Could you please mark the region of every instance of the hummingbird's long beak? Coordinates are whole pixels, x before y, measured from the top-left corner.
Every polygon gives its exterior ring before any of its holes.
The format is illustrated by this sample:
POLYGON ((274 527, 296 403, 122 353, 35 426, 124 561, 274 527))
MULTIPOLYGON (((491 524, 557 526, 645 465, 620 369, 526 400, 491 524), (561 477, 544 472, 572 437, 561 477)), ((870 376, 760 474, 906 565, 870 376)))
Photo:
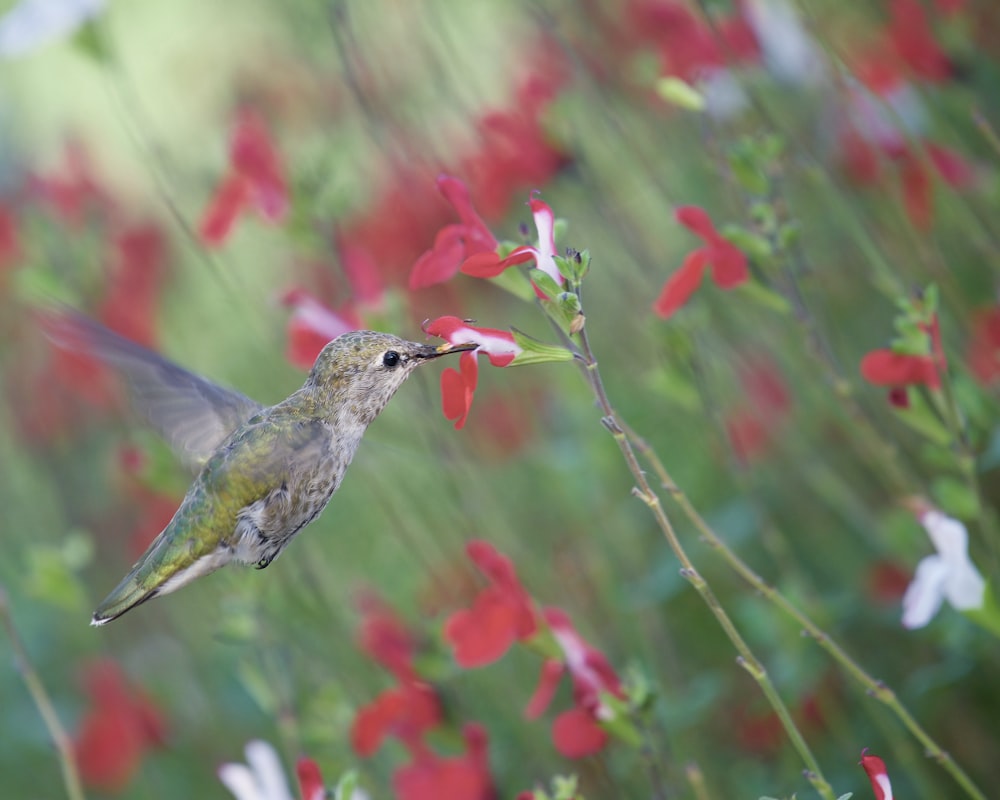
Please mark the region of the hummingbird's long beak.
POLYGON ((448 354, 468 351, 476 349, 479 345, 473 342, 456 345, 446 342, 436 347, 431 345, 423 345, 413 353, 413 357, 424 359, 432 359, 448 354))

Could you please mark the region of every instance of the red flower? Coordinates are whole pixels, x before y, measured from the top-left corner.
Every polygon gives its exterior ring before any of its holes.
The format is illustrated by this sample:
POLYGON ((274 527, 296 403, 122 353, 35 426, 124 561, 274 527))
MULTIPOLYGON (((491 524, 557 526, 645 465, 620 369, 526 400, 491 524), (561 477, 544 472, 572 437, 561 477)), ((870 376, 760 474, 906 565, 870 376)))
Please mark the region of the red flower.
POLYGON ((104 298, 97 316, 111 329, 131 340, 148 347, 156 347, 156 310, 167 272, 167 243, 162 231, 154 223, 141 223, 125 229, 116 236, 113 242, 114 254, 104 298))
POLYGON ((282 299, 283 303, 294 308, 287 326, 288 342, 285 355, 293 365, 302 369, 310 370, 320 352, 331 340, 344 333, 359 329, 363 323, 349 307, 344 307, 339 314, 328 308, 304 289, 294 288, 286 292, 282 299))
POLYGON ((265 124, 259 115, 251 109, 242 109, 238 112, 231 136, 229 152, 229 173, 224 177, 203 216, 199 228, 201 237, 207 246, 220 246, 228 237, 236 220, 245 207, 253 207, 267 222, 280 223, 287 214, 289 203, 288 192, 282 163, 265 124))
POLYGON ((966 360, 973 375, 983 386, 994 385, 1000 378, 1000 307, 979 312, 973 319, 972 328, 972 335, 966 351, 966 360))
POLYGON ((883 559, 871 564, 866 572, 866 594, 872 602, 882 605, 898 606, 912 580, 913 574, 896 563, 883 559))
POLYGON ((447 175, 441 175, 437 180, 437 188, 459 215, 460 222, 448 225, 440 229, 435 238, 433 247, 422 254, 415 264, 409 278, 409 288, 413 290, 424 288, 447 281, 456 274, 465 260, 477 254, 493 252, 498 244, 488 227, 472 206, 468 188, 461 180, 447 175))
POLYGON ((654 305, 654 311, 663 318, 668 318, 687 302, 689 297, 700 285, 706 266, 711 267, 712 280, 721 288, 727 290, 742 284, 750 277, 746 257, 741 251, 719 234, 707 213, 699 207, 686 206, 676 209, 675 216, 679 222, 702 238, 706 245, 689 253, 682 265, 667 281, 654 305))
POLYGON ((569 159, 568 155, 546 135, 542 118, 571 73, 559 55, 559 49, 547 41, 531 49, 534 55, 541 53, 545 63, 534 63, 531 73, 517 87, 514 108, 487 111, 476 124, 480 139, 478 149, 461 160, 460 172, 466 175, 484 213, 489 217, 497 217, 505 212, 513 196, 528 187, 537 187, 546 184, 569 159))
POLYGON ((30 182, 32 190, 66 223, 74 226, 82 224, 88 214, 95 211, 106 212, 111 210, 112 203, 93 177, 89 158, 81 143, 73 141, 67 144, 62 166, 57 174, 42 176, 33 176, 30 182))
POLYGON ((475 342, 480 346, 475 350, 463 352, 459 358, 459 370, 448 368, 442 371, 441 382, 443 411, 446 418, 455 421, 455 429, 461 429, 465 424, 478 380, 478 364, 477 355, 481 352, 486 354, 491 364, 501 367, 509 365, 521 350, 509 332, 496 329, 476 327, 454 316, 445 316, 424 324, 424 331, 429 335, 444 338, 453 345, 475 342))
POLYGON ((951 64, 947 56, 935 39, 925 13, 923 5, 917 0, 890 0, 891 22, 886 32, 889 43, 900 61, 907 66, 914 76, 933 82, 946 81, 952 74, 951 64))
POLYGON ((893 800, 893 795, 891 785, 884 762, 881 758, 867 754, 867 747, 862 751, 860 763, 868 776, 877 800, 893 800))
POLYGON ((377 751, 387 736, 394 736, 412 748, 418 747, 423 733, 440 723, 441 713, 437 697, 432 688, 425 684, 410 682, 382 692, 376 699, 358 711, 351 728, 351 740, 354 750, 361 756, 369 756, 377 751))
POLYGON ((777 366, 767 358, 756 356, 740 366, 738 373, 742 396, 745 401, 737 408, 727 413, 725 420, 726 431, 735 454, 745 463, 765 453, 773 441, 773 433, 788 414, 791 406, 791 395, 777 366))
POLYGON ((327 796, 320 769, 314 760, 306 757, 300 757, 296 763, 296 775, 299 785, 301 800, 324 800, 327 796))
POLYGON ((374 593, 366 592, 358 598, 358 604, 364 615, 358 637, 358 647, 376 662, 390 671, 402 682, 414 680, 413 657, 415 649, 415 642, 410 632, 389 606, 374 593))
POLYGON ((488 742, 487 733, 480 725, 473 723, 463 727, 463 735, 466 745, 466 755, 452 758, 442 758, 423 746, 415 754, 412 763, 396 771, 393 778, 393 784, 398 800, 492 800, 495 795, 489 770, 487 752, 488 742))
POLYGON ((574 628, 567 614, 559 608, 546 608, 542 614, 563 654, 562 661, 548 660, 544 663, 538 687, 525 710, 525 715, 532 719, 543 713, 550 703, 561 675, 568 670, 572 680, 575 707, 559 715, 554 722, 552 730, 553 742, 560 753, 569 758, 580 758, 598 752, 607 742, 607 734, 597 721, 613 714, 602 699, 602 693, 609 693, 620 698, 624 697, 619 678, 603 653, 590 646, 574 628))
POLYGON ((19 260, 21 255, 21 245, 14 214, 5 206, 0 203, 0 275, 19 260))
POLYGON ((74 752, 83 783, 100 791, 117 792, 126 787, 134 776, 146 751, 152 747, 163 743, 165 733, 164 724, 160 713, 144 695, 130 686, 125 676, 117 664, 111 661, 100 661, 89 666, 85 672, 85 685, 91 704, 78 726, 74 739, 74 752))
POLYGON ((501 259, 495 251, 482 252, 466 259, 461 266, 461 272, 475 277, 488 278, 495 277, 512 265, 534 261, 537 268, 547 273, 560 286, 564 280, 554 260, 556 249, 554 238, 554 215, 550 206, 538 199, 531 196, 528 203, 531 209, 538 234, 538 246, 521 246, 512 251, 506 258, 501 259))
POLYGON ((882 349, 869 352, 861 361, 861 372, 863 377, 872 384, 886 386, 899 386, 922 385, 935 389, 940 387, 940 378, 933 358, 928 355, 916 355, 900 353, 887 349, 882 349))
POLYGON ((477 540, 469 543, 465 549, 469 557, 490 581, 490 586, 480 592, 470 609, 455 612, 445 623, 444 636, 453 648, 456 662, 465 669, 484 666, 499 659, 515 641, 530 638, 537 630, 536 615, 532 599, 520 583, 512 562, 487 542, 477 540))

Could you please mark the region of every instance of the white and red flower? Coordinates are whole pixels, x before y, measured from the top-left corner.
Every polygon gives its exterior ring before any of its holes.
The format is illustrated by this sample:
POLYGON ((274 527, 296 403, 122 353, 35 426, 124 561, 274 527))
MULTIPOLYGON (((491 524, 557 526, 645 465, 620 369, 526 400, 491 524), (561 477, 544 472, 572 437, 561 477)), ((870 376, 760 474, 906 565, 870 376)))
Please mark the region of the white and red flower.
POLYGON ((893 800, 893 795, 891 785, 884 762, 881 758, 868 754, 866 747, 862 752, 860 763, 870 780, 877 800, 893 800))
POLYGON ((461 429, 466 422, 478 380, 478 353, 484 353, 493 365, 500 367, 508 366, 521 351, 510 332, 496 329, 478 327, 453 316, 444 316, 424 324, 424 330, 427 334, 445 339, 453 346, 473 342, 479 345, 476 349, 464 352, 460 355, 459 370, 448 368, 442 372, 441 382, 443 411, 447 419, 455 420, 455 429, 461 429))
POLYGON ((902 624, 909 629, 921 628, 928 624, 945 600, 958 611, 970 611, 983 608, 986 586, 984 580, 968 556, 968 533, 966 527, 959 521, 934 508, 925 507, 918 510, 918 519, 930 537, 937 553, 926 557, 919 562, 913 580, 904 594, 902 624))
POLYGON ((466 259, 461 267, 461 272, 475 277, 488 278, 495 277, 511 266, 534 261, 537 268, 543 271, 561 286, 564 280, 555 263, 556 247, 554 239, 554 214, 550 206, 536 197, 530 197, 528 204, 531 209, 538 236, 538 243, 534 246, 526 245, 515 248, 507 257, 501 259, 497 253, 493 251, 479 253, 466 259))

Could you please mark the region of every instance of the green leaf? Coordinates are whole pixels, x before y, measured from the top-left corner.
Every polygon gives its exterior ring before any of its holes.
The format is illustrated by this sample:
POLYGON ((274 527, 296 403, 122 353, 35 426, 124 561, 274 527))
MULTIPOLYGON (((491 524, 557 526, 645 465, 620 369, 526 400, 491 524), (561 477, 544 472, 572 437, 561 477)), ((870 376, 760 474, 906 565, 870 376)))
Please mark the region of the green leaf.
POLYGON ((774 207, 771 203, 761 201, 753 203, 750 210, 751 219, 764 231, 769 234, 777 228, 777 213, 774 207))
POLYGON ((513 295, 519 299, 529 302, 533 301, 536 296, 531 284, 524 280, 523 273, 519 270, 511 268, 490 279, 489 282, 513 295))
POLYGON ((895 417, 915 431, 936 444, 943 446, 950 445, 952 435, 925 400, 922 394, 914 390, 908 391, 909 407, 905 408, 891 407, 895 417))
POLYGON ((534 284, 550 299, 555 298, 563 291, 559 284, 547 273, 542 270, 535 268, 529 269, 529 276, 534 284))
POLYGON ((1000 638, 1000 608, 992 590, 991 584, 987 582, 984 592, 983 605, 978 609, 967 610, 963 612, 965 616, 1000 638))
POLYGON ((516 366, 552 362, 563 362, 573 360, 574 354, 569 350, 563 347, 543 343, 528 336, 515 329, 511 329, 516 344, 521 348, 521 352, 512 360, 511 366, 516 366))
POLYGON ((970 520, 979 518, 979 504, 976 494, 966 483, 952 476, 941 476, 933 480, 931 487, 931 492, 937 505, 945 512, 960 519, 970 520))
POLYGON ((749 280, 737 288, 742 295, 764 307, 784 315, 789 315, 792 311, 791 303, 780 293, 754 280, 749 280))
POLYGON ((727 225, 722 228, 721 232, 724 238, 734 245, 750 258, 758 263, 769 263, 773 255, 773 249, 767 238, 741 227, 734 225, 727 225))
POLYGON ((668 76, 658 79, 654 85, 655 92, 667 102, 678 107, 694 111, 703 111, 707 105, 704 96, 688 83, 675 76, 668 76))
POLYGON ((799 223, 793 220, 780 226, 777 233, 777 242, 778 246, 782 251, 786 251, 799 241, 801 234, 801 227, 799 223))
POLYGON ((352 800, 358 785, 358 776, 357 771, 352 769, 343 774, 338 782, 334 792, 334 800, 352 800))

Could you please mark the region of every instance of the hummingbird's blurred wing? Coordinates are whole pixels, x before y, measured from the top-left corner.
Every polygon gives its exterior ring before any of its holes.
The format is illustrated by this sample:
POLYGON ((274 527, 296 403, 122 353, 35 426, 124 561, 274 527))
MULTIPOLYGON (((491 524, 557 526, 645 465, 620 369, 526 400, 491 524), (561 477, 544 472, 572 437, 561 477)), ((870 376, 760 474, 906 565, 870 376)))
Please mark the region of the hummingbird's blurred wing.
POLYGON ((262 405, 238 392, 218 385, 176 365, 157 354, 113 332, 97 322, 71 309, 60 309, 47 317, 47 331, 56 344, 66 349, 87 352, 109 365, 126 379, 135 409, 170 445, 187 465, 197 469, 237 427, 262 409, 262 405))

